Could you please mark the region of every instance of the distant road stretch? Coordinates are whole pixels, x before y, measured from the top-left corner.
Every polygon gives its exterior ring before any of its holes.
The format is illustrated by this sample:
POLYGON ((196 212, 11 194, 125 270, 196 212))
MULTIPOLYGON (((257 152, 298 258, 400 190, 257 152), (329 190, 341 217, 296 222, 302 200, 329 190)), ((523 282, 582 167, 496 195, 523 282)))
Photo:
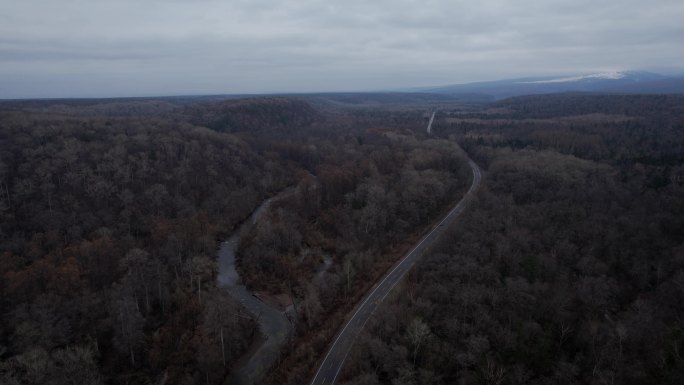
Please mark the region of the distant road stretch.
POLYGON ((471 186, 465 195, 456 205, 428 234, 424 236, 410 252, 402 258, 364 298, 357 307, 354 314, 347 322, 335 338, 313 379, 311 385, 330 385, 334 384, 349 351, 356 337, 361 331, 376 308, 409 270, 426 249, 432 245, 446 230, 453 221, 457 218, 467 205, 480 185, 481 175, 480 169, 472 160, 468 159, 469 164, 473 173, 473 178, 471 186))
POLYGON ((427 128, 427 133, 430 134, 431 134, 431 127, 433 123, 435 117, 436 111, 433 111, 433 112, 429 121, 427 128))

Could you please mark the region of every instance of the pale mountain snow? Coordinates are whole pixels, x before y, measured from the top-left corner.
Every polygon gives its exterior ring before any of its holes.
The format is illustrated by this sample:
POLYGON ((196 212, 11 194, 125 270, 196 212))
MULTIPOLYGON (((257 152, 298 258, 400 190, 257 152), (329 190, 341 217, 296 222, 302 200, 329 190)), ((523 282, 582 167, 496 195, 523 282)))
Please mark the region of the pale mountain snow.
POLYGON ((623 72, 617 71, 608 72, 577 76, 545 80, 522 82, 520 83, 533 84, 562 83, 582 81, 583 80, 597 79, 604 80, 616 80, 621 79, 627 76, 627 74, 623 72))

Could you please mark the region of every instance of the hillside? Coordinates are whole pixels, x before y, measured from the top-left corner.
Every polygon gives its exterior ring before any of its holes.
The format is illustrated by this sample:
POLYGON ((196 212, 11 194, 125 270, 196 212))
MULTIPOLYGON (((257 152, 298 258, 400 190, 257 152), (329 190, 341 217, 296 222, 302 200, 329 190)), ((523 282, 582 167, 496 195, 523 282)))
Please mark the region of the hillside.
POLYGON ((599 93, 654 94, 671 94, 684 92, 684 78, 680 76, 667 76, 641 71, 614 72, 552 77, 533 77, 461 84, 432 87, 424 87, 413 89, 412 91, 454 95, 478 94, 482 97, 489 97, 499 99, 515 96, 538 94, 566 93, 570 92, 599 93))

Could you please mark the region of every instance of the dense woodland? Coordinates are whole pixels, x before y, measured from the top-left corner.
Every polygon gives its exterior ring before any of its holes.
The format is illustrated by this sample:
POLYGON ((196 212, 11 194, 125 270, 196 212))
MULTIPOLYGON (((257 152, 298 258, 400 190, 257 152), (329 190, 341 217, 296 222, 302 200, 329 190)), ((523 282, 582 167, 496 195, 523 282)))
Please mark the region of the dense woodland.
POLYGON ((396 257, 394 250, 403 247, 446 208, 468 183, 468 170, 459 147, 449 140, 425 137, 426 109, 337 109, 295 98, 263 98, 242 100, 199 99, 11 102, 0 105, 0 383, 7 384, 127 383, 220 384, 259 334, 256 320, 215 285, 217 245, 267 197, 289 191, 241 241, 239 259, 242 274, 250 287, 288 296, 295 306, 295 340, 285 353, 299 362, 287 372, 274 374, 273 381, 299 382, 307 377, 330 332, 339 324, 340 311, 350 308, 361 293, 396 257), (318 281, 312 279, 324 255, 334 263, 318 281), (298 341, 309 339, 323 328, 313 347, 298 341))
POLYGON ((85 118, 28 111, 3 111, 0 172, 2 181, 0 250, 2 326, 0 341, 2 383, 142 383, 163 378, 190 383, 200 373, 222 377, 223 367, 237 359, 248 346, 255 327, 252 319, 234 316, 241 311, 227 295, 214 289, 216 236, 233 228, 267 195, 293 182, 282 163, 254 151, 243 139, 186 123, 154 118, 85 118), (225 362, 217 339, 222 327, 225 331, 225 362))
POLYGON ((368 323, 346 363, 343 375, 345 384, 680 384, 684 375, 684 169, 684 98, 677 96, 607 96, 561 95, 507 99, 475 113, 444 112, 435 125, 435 131, 458 140, 485 172, 485 179, 476 201, 452 230, 452 235, 424 257, 402 285, 368 323))
POLYGON ((238 252, 239 271, 250 289, 287 299, 293 310, 294 336, 265 382, 272 384, 308 383, 315 365, 346 314, 371 285, 463 193, 471 178, 461 147, 485 170, 485 179, 477 199, 444 241, 423 259, 371 320, 348 359, 341 379, 348 384, 389 384, 512 383, 674 384, 684 377, 684 200, 684 98, 672 96, 603 96, 569 95, 512 98, 494 104, 441 106, 430 137, 423 132, 430 112, 424 105, 368 105, 368 100, 345 95, 335 97, 232 99, 205 98, 8 102, 0 104, 0 384, 128 383, 221 384, 247 350, 259 341, 258 321, 216 285, 216 247, 267 197, 278 196, 260 222, 241 236, 238 252), (324 256, 333 266, 322 269, 324 256))

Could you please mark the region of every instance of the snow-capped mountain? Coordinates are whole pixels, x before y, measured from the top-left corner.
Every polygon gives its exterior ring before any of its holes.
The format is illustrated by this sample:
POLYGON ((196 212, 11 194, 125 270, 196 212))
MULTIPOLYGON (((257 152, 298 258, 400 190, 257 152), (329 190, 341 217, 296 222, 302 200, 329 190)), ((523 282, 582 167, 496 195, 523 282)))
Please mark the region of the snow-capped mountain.
POLYGON ((533 84, 573 83, 590 83, 619 81, 633 83, 648 81, 660 80, 666 78, 665 76, 653 73, 642 71, 612 71, 610 72, 605 72, 565 77, 547 79, 524 82, 522 83, 533 84))
POLYGON ((626 72, 615 71, 613 72, 609 72, 575 76, 558 78, 553 79, 532 81, 522 83, 535 84, 565 83, 572 82, 584 81, 605 80, 615 80, 622 79, 630 75, 626 72))
POLYGON ((444 94, 474 94, 485 95, 496 99, 519 95, 567 92, 623 93, 684 93, 684 77, 671 77, 644 71, 611 71, 585 74, 550 77, 539 77, 482 82, 435 87, 429 87, 413 90, 415 91, 444 94))

